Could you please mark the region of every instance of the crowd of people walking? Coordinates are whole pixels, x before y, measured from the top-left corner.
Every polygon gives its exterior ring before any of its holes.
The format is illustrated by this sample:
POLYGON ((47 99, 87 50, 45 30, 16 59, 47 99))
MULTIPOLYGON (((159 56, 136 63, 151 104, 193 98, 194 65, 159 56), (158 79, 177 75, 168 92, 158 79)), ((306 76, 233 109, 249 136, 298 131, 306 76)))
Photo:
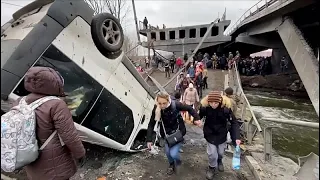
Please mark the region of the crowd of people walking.
MULTIPOLYGON (((178 174, 182 163, 180 154, 186 132, 185 122, 191 123, 203 128, 204 136, 207 142, 207 152, 209 164, 206 173, 206 179, 213 179, 217 171, 224 172, 223 158, 226 147, 228 133, 230 133, 231 140, 233 145, 238 145, 241 143, 240 138, 239 122, 236 114, 239 101, 233 94, 233 88, 227 88, 225 92, 215 91, 211 91, 207 96, 203 97, 202 91, 208 88, 208 67, 210 60, 208 53, 203 54, 199 53, 191 62, 186 65, 186 69, 179 74, 176 80, 174 97, 164 92, 157 93, 156 101, 149 124, 147 134, 147 144, 149 149, 153 147, 152 138, 152 133, 155 129, 156 121, 160 122, 159 128, 160 135, 165 141, 165 151, 169 164, 167 172, 170 175, 174 173, 178 174), (176 142, 171 140, 176 138, 176 142)), ((236 62, 236 58, 241 58, 238 51, 235 59, 230 53, 228 59, 224 56, 218 58, 215 53, 213 58, 218 59, 212 65, 216 68, 227 69, 231 69, 233 64, 231 64, 236 62)), ((174 54, 170 61, 165 63, 165 76, 170 79, 170 74, 178 71, 182 67, 181 58, 175 58, 174 54)), ((184 57, 185 63, 188 59, 186 54, 184 57)))
MULTIPOLYGON (((160 92, 155 99, 155 103, 148 127, 146 140, 149 150, 153 145, 152 136, 156 122, 160 122, 160 135, 165 141, 164 149, 168 160, 169 165, 167 173, 170 175, 174 173, 179 174, 179 169, 182 163, 180 155, 184 140, 183 136, 186 134, 185 119, 189 119, 194 118, 190 121, 196 126, 203 127, 204 137, 207 142, 207 150, 209 165, 207 169, 207 179, 213 179, 217 171, 224 171, 223 160, 223 156, 226 145, 228 131, 230 134, 233 144, 240 144, 239 126, 235 112, 237 100, 233 99, 233 89, 227 88, 224 94, 219 91, 211 91, 208 95, 203 98, 202 90, 208 89, 208 77, 207 62, 208 54, 206 53, 200 61, 195 60, 189 63, 186 69, 177 76, 174 98, 165 92, 160 92)), ((23 103, 25 105, 37 103, 40 107, 33 109, 24 109, 24 111, 34 111, 34 117, 37 121, 36 132, 36 137, 44 147, 39 157, 31 163, 25 165, 25 169, 27 173, 28 179, 70 179, 77 171, 77 161, 80 166, 84 165, 86 152, 76 129, 70 112, 63 98, 65 94, 63 90, 64 80, 60 73, 51 68, 43 67, 32 67, 27 72, 24 83, 25 89, 32 93, 21 99, 17 100, 15 104, 23 103), (39 84, 43 86, 36 86, 39 84)), ((172 56, 173 61, 167 62, 165 66, 166 76, 181 69, 184 65, 183 61, 180 57, 176 58, 172 56)), ((0 120, 10 120, 15 117, 15 112, 8 112, 0 120)))

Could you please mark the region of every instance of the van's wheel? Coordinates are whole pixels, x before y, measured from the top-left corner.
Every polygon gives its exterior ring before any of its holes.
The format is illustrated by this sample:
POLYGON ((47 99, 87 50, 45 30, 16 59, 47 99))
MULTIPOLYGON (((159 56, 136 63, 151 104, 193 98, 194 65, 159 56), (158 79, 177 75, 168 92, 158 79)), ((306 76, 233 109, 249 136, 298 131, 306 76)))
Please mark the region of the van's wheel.
POLYGON ((91 24, 91 32, 92 38, 96 46, 101 53, 108 58, 114 59, 118 57, 121 53, 121 48, 123 44, 124 40, 124 37, 123 30, 117 18, 116 18, 112 15, 108 13, 102 13, 93 17, 91 24))

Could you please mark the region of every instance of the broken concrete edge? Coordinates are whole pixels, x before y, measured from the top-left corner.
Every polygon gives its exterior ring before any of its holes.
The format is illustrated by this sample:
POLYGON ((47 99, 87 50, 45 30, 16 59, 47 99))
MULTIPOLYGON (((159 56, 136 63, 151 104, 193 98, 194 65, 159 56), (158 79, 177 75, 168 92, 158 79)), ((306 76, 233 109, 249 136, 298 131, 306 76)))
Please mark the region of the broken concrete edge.
POLYGON ((266 176, 262 169, 259 165, 257 161, 251 156, 245 156, 246 163, 247 163, 255 178, 255 179, 260 180, 262 180, 262 177, 266 177, 266 176))
POLYGON ((156 68, 152 67, 145 72, 146 73, 149 75, 151 75, 154 71, 155 69, 156 68))
POLYGON ((153 73, 154 69, 153 67, 150 68, 145 70, 144 72, 140 73, 140 75, 144 78, 145 82, 146 80, 149 74, 150 75, 153 73))

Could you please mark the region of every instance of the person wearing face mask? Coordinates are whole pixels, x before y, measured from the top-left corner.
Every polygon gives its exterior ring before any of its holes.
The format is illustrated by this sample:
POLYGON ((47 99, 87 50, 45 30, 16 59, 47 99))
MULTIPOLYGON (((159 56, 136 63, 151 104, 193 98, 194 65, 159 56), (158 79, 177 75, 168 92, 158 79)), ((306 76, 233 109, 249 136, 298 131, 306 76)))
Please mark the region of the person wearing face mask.
POLYGON ((181 163, 180 155, 179 151, 183 142, 183 137, 186 133, 186 128, 180 112, 183 111, 188 111, 194 118, 193 124, 200 126, 201 122, 199 116, 196 112, 191 106, 185 105, 177 101, 171 100, 170 95, 165 92, 160 92, 155 99, 156 103, 152 111, 152 113, 148 127, 147 134, 147 145, 150 150, 152 146, 152 137, 153 131, 157 121, 159 122, 160 130, 160 134, 163 139, 165 139, 165 153, 169 162, 169 167, 167 171, 168 176, 174 173, 178 174, 181 163), (171 138, 179 140, 178 142, 172 143, 171 138))
POLYGON ((239 140, 240 136, 240 132, 239 125, 236 120, 236 119, 231 110, 232 109, 222 106, 222 99, 221 92, 217 91, 213 91, 208 94, 207 103, 202 105, 199 112, 200 118, 201 119, 205 116, 205 120, 203 128, 204 136, 207 142, 207 150, 209 162, 209 166, 206 173, 206 178, 210 180, 213 179, 216 173, 216 167, 220 172, 224 172, 224 168, 222 160, 226 146, 227 137, 228 129, 232 130, 231 136, 234 145, 236 144, 238 145, 242 142, 239 140), (227 126, 231 126, 230 128, 227 126))

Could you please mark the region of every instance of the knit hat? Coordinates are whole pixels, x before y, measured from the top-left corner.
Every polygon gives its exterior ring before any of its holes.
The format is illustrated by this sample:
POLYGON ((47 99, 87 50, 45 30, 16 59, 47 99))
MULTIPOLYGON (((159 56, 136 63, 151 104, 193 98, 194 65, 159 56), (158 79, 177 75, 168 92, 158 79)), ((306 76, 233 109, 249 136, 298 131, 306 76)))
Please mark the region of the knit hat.
POLYGON ((211 91, 208 95, 208 102, 213 102, 220 103, 222 99, 221 94, 219 91, 211 91))
POLYGON ((230 87, 226 88, 225 91, 226 95, 233 95, 233 89, 230 87))

